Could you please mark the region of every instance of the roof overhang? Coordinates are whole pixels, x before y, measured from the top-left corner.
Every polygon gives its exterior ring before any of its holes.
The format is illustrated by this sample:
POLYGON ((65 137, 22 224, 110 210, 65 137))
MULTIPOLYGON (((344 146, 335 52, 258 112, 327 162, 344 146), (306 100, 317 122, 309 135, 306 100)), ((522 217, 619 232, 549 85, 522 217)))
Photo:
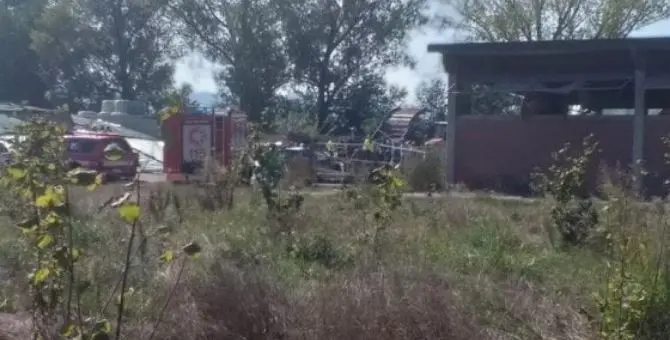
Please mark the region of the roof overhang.
POLYGON ((493 78, 527 77, 552 79, 558 77, 580 77, 585 78, 631 75, 641 60, 645 61, 644 66, 653 74, 670 74, 670 38, 633 38, 631 39, 617 39, 545 41, 494 43, 477 43, 433 44, 428 46, 428 51, 442 53, 445 70, 451 74, 459 71, 459 78, 468 78, 473 81, 487 81, 493 78))
POLYGON ((534 56, 549 55, 578 54, 599 52, 603 52, 639 50, 661 50, 670 51, 670 38, 637 38, 615 39, 569 40, 537 41, 507 42, 481 43, 428 44, 428 52, 438 52, 443 54, 468 56, 481 55, 508 55, 513 56, 530 55, 534 56))

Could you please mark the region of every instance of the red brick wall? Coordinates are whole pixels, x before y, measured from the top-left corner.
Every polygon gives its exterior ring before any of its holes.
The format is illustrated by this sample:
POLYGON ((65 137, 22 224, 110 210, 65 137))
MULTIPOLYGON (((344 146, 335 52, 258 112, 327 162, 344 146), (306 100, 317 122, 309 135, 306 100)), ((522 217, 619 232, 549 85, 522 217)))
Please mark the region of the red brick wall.
MULTIPOLYGON (((576 146, 581 145, 583 138, 591 133, 598 142, 600 151, 594 161, 589 180, 591 188, 596 188, 599 176, 598 165, 605 165, 609 168, 615 168, 619 164, 622 169, 630 169, 633 131, 633 116, 585 117, 563 117, 545 116, 522 119, 517 117, 497 117, 463 116, 458 117, 455 142, 456 146, 455 169, 456 182, 462 183, 473 189, 491 189, 505 192, 522 194, 528 191, 528 178, 535 168, 545 169, 550 163, 552 152, 560 149, 565 142, 569 142, 576 146)), ((661 187, 662 179, 669 178, 664 161, 664 154, 670 151, 661 142, 661 137, 670 134, 670 116, 652 116, 647 119, 645 141, 645 168, 650 172, 645 181, 650 193, 657 194, 661 187)))

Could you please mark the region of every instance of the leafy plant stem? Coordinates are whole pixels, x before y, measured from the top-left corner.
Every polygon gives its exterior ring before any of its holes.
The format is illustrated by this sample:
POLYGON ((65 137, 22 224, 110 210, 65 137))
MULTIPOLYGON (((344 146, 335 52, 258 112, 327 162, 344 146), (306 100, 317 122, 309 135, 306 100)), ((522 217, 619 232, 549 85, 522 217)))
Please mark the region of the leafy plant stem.
POLYGON ((153 339, 165 313, 170 303, 172 298, 175 294, 176 290, 180 284, 181 279, 183 274, 183 272, 186 266, 187 256, 183 256, 180 262, 180 266, 175 283, 166 297, 165 301, 159 313, 156 318, 152 327, 152 331, 148 339, 149 340, 153 340, 153 339))
POLYGON ((132 249, 136 232, 138 221, 134 221, 132 224, 126 252, 126 256, 123 270, 122 275, 120 291, 119 303, 117 309, 117 324, 115 336, 116 340, 120 340, 121 334, 123 321, 123 317, 125 305, 125 293, 128 281, 130 271, 132 255, 133 252, 132 249))

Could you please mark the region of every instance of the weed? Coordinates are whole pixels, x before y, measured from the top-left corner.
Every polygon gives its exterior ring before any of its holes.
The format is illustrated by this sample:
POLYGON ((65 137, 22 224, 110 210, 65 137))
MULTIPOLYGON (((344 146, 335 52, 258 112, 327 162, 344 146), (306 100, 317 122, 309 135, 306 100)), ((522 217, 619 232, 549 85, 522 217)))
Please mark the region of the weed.
POLYGON ((590 198, 584 198, 586 175, 591 158, 597 150, 597 143, 591 134, 583 140, 581 151, 575 155, 568 142, 559 150, 552 154, 552 163, 545 174, 540 173, 534 175, 536 190, 552 198, 551 216, 555 228, 561 236, 562 245, 573 246, 582 246, 598 222, 598 214, 593 202, 590 198))
MULTIPOLYGON (((0 337, 17 334, 19 326, 32 324, 23 318, 23 312, 37 310, 34 325, 43 337, 62 338, 61 328, 86 337, 133 339, 197 340, 202 339, 380 339, 389 340, 412 339, 663 339, 667 333, 670 286, 667 273, 667 200, 642 205, 634 196, 609 189, 606 202, 592 202, 598 220, 588 220, 590 208, 570 205, 583 199, 579 188, 586 163, 564 160, 546 177, 556 179, 540 200, 502 200, 484 195, 403 197, 405 185, 395 168, 383 167, 371 173, 366 183, 338 192, 287 190, 279 152, 252 139, 239 165, 255 176, 255 188, 236 188, 235 204, 228 204, 226 184, 219 182, 206 194, 204 187, 140 184, 98 186, 91 174, 76 176, 60 166, 60 157, 31 157, 32 143, 46 130, 41 148, 52 144, 57 156, 59 130, 49 125, 39 126, 17 149, 18 161, 4 172, 8 198, 1 202, 8 221, 30 221, 37 211, 38 222, 23 230, 0 223, 4 237, 0 244, 0 275, 6 284, 0 293, 0 337), (576 244, 580 247, 553 247, 542 232, 546 225, 562 237, 564 244, 576 244), (41 284, 19 284, 27 274, 47 267, 50 273, 41 284), (57 306, 33 304, 38 293, 57 306), (60 224, 44 220, 54 210, 60 224), (597 237, 599 249, 590 246, 597 237), (29 172, 38 181, 27 181, 29 172), (568 226, 579 226, 568 234, 568 226), (90 191, 82 185, 93 184, 90 191)), ((237 175, 228 177, 232 181, 242 182, 237 175)), ((31 338, 22 332, 16 339, 31 338)), ((212 171, 210 183, 217 183, 212 171)))

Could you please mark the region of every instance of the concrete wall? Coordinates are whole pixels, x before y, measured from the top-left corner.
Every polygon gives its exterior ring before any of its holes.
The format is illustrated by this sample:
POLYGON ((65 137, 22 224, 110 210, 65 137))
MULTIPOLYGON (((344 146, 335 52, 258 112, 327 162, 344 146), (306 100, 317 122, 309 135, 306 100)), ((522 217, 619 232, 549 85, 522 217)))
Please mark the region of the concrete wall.
MULTIPOLYGON (((630 169, 632 148, 633 116, 603 117, 574 116, 562 117, 543 116, 524 119, 516 117, 459 116, 456 131, 455 178, 457 183, 462 183, 472 189, 492 189, 508 193, 521 194, 527 193, 530 175, 536 168, 545 169, 551 164, 551 153, 561 148, 566 141, 578 147, 586 136, 592 133, 599 144, 600 152, 593 160, 593 167, 589 175, 589 186, 595 191, 601 177, 598 167, 630 169)), ((645 139, 645 168, 649 173, 645 179, 645 184, 648 194, 659 194, 663 192, 663 179, 670 179, 669 167, 664 164, 664 153, 670 152, 670 148, 664 146, 660 138, 670 133, 670 116, 651 116, 647 119, 645 139)))

